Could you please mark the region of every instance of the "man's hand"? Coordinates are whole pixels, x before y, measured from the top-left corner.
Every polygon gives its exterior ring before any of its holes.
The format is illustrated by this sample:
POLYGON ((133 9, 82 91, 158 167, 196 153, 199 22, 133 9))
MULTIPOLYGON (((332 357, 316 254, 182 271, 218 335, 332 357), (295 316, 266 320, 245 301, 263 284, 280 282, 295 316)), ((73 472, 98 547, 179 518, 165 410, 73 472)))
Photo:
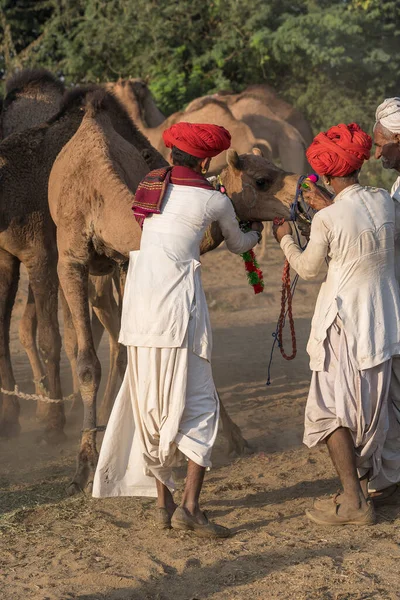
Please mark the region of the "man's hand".
POLYGON ((278 243, 280 243, 282 238, 286 235, 291 235, 292 233, 292 229, 290 225, 287 221, 284 221, 282 225, 280 225, 274 221, 273 224, 273 234, 278 243))
POLYGON ((317 186, 312 182, 307 180, 306 183, 309 189, 305 190, 305 189, 302 190, 304 199, 311 208, 318 211, 326 207, 331 205, 333 202, 330 195, 326 192, 317 186))

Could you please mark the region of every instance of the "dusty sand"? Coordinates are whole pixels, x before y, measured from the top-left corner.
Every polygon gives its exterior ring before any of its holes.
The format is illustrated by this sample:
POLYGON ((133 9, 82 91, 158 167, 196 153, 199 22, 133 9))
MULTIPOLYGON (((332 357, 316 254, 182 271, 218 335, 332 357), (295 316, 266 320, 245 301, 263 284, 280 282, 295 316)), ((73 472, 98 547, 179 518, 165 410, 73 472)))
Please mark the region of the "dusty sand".
MULTIPOLYGON (((1 456, 0 479, 0 598, 7 600, 123 600, 134 600, 322 599, 326 600, 400 599, 399 561, 400 557, 400 502, 380 509, 377 525, 367 528, 348 527, 341 529, 319 528, 309 523, 303 513, 315 497, 335 492, 338 483, 324 447, 310 451, 302 446, 302 419, 310 374, 305 346, 319 283, 300 283, 294 302, 299 353, 295 361, 286 363, 277 353, 274 360, 271 387, 266 387, 267 366, 280 300, 280 275, 284 257, 271 239, 263 263, 267 291, 256 298, 246 283, 241 260, 221 249, 203 258, 203 276, 210 306, 214 332, 214 370, 217 386, 228 410, 255 449, 254 454, 237 459, 227 457, 225 440, 220 436, 214 451, 214 467, 206 478, 202 502, 213 518, 233 529, 234 537, 223 541, 203 541, 184 533, 158 531, 153 524, 153 499, 128 499, 94 500, 83 495, 68 499, 64 491, 73 473, 80 428, 79 416, 67 427, 68 443, 55 449, 34 444, 38 431, 32 403, 23 402, 22 433, 18 440, 0 441, 1 456)), ((32 391, 29 365, 16 337, 26 283, 23 279, 12 327, 13 358, 18 382, 23 390, 32 391)), ((64 357, 63 372, 66 394, 70 391, 70 374, 64 357)), ((107 340, 101 346, 102 365, 107 366, 107 340)))

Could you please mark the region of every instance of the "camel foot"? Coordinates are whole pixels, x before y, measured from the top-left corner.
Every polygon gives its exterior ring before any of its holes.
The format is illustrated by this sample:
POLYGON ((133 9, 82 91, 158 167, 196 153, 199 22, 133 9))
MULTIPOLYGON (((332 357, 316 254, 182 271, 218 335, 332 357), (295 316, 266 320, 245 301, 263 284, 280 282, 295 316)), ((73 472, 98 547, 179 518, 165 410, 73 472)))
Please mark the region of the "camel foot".
POLYGON ((256 452, 256 448, 250 445, 247 441, 248 440, 243 439, 244 443, 236 447, 229 451, 229 456, 230 458, 234 458, 246 456, 250 456, 256 452))
POLYGON ((239 426, 234 423, 230 417, 228 421, 228 417, 223 424, 223 433, 228 443, 228 452, 229 456, 243 456, 246 452, 250 450, 250 446, 247 440, 243 437, 242 432, 239 426))
POLYGON ((36 443, 42 445, 56 446, 66 442, 67 437, 63 430, 57 430, 49 429, 41 433, 36 439, 36 443))
POLYGON ((93 488, 93 480, 87 481, 86 485, 82 479, 80 482, 73 480, 68 486, 66 491, 68 496, 73 497, 71 496, 77 495, 83 493, 87 495, 91 495, 93 488))
POLYGON ((9 439, 18 437, 21 431, 21 427, 18 421, 14 422, 3 420, 0 424, 0 437, 9 439))
POLYGON ((92 492, 94 476, 98 458, 98 453, 96 447, 96 433, 93 431, 84 431, 82 435, 81 448, 78 458, 78 465, 73 479, 67 489, 67 493, 71 496, 83 492, 90 495, 92 492))
POLYGON ((243 438, 239 439, 240 438, 233 440, 228 440, 228 451, 229 457, 233 458, 240 457, 246 455, 252 454, 253 452, 250 447, 247 441, 243 438))
POLYGON ((66 493, 67 491, 67 495, 71 497, 75 495, 81 494, 83 491, 79 486, 78 484, 73 481, 72 481, 67 488, 66 493))

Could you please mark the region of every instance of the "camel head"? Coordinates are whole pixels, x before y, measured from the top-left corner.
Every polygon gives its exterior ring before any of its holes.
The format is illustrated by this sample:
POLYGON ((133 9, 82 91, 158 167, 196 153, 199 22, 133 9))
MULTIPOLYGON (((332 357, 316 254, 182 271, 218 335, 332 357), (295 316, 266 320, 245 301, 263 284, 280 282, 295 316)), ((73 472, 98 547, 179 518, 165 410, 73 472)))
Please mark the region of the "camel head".
POLYGON ((295 198, 298 175, 287 173, 262 156, 261 152, 258 148, 254 148, 252 154, 243 154, 239 156, 235 150, 231 149, 227 151, 227 160, 228 166, 221 172, 221 180, 225 187, 228 195, 234 204, 237 215, 243 221, 271 221, 276 217, 288 218, 290 214, 290 206, 295 198))
POLYGON ((139 78, 132 78, 130 79, 119 79, 113 86, 113 90, 116 95, 124 105, 130 114, 131 118, 137 123, 141 122, 146 127, 156 127, 164 121, 165 117, 157 107, 146 81, 139 78))

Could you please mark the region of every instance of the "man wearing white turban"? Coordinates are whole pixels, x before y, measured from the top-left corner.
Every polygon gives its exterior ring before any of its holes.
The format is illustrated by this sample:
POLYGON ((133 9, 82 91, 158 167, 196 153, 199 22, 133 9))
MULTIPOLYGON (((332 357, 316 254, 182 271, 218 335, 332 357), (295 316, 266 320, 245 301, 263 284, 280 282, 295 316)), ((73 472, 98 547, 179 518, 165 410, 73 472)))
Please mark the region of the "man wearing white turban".
MULTIPOLYGON (((372 497, 379 496, 383 499, 396 491, 396 481, 400 482, 400 357, 393 357, 392 366, 392 376, 389 396, 392 400, 388 434, 382 457, 382 470, 380 480, 376 481, 374 489, 382 492, 370 493, 372 497), (391 475, 385 478, 385 466, 391 475)), ((376 111, 376 120, 374 130, 375 159, 381 159, 383 168, 396 170, 400 174, 400 96, 387 99, 379 105, 376 111)), ((395 241, 395 265, 397 279, 400 285, 400 175, 391 188, 391 194, 395 202, 395 218, 396 222, 395 241)))
MULTIPOLYGON (((381 159, 383 168, 388 169, 394 169, 400 173, 400 97, 394 97, 385 100, 382 104, 379 105, 376 111, 376 120, 374 131, 375 159, 381 159)), ((393 186, 391 192, 393 198, 400 202, 400 175, 393 186)))

